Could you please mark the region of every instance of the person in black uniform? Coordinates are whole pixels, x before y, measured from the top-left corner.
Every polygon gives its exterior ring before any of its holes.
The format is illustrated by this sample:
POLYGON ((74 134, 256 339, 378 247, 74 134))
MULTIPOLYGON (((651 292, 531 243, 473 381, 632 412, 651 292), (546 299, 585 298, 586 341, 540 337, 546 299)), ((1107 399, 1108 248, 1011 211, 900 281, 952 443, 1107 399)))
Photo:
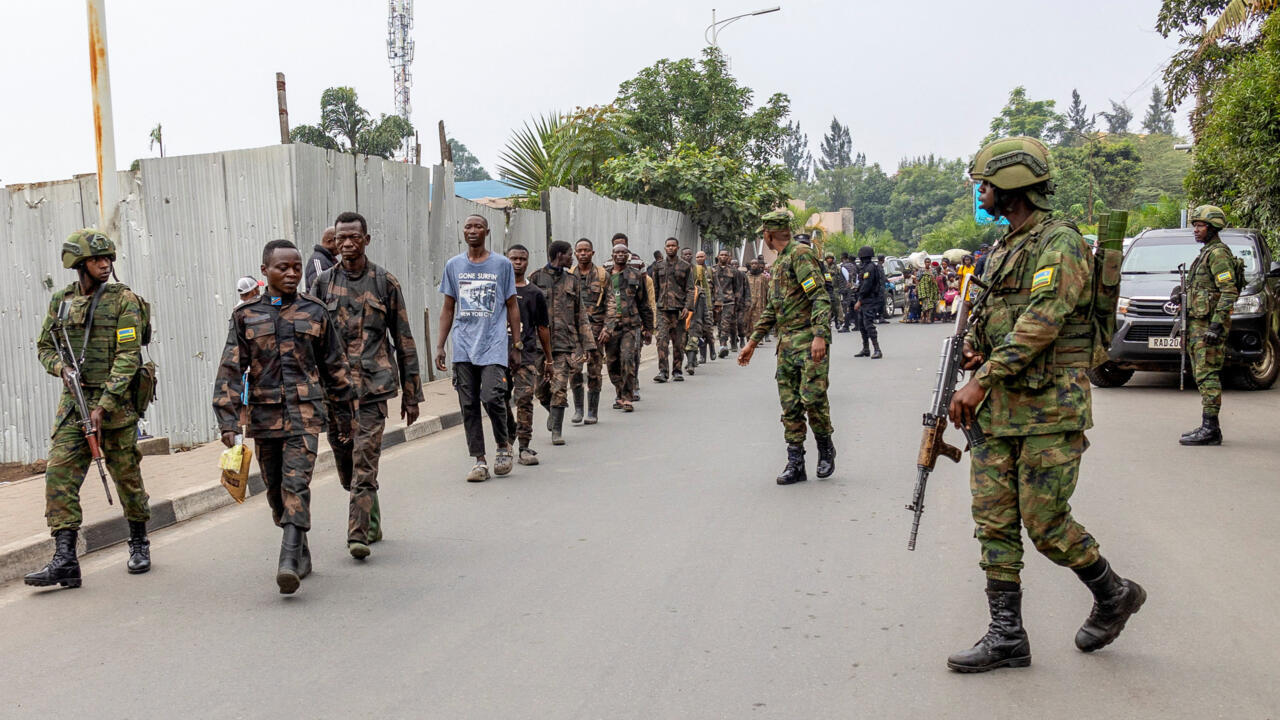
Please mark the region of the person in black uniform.
POLYGON ((857 299, 854 308, 858 315, 859 327, 863 344, 862 350, 854 357, 871 357, 876 360, 882 357, 876 325, 876 320, 881 311, 884 299, 884 272, 875 260, 873 248, 864 245, 858 252, 860 262, 855 293, 857 299), (870 349, 874 346, 874 354, 870 349))

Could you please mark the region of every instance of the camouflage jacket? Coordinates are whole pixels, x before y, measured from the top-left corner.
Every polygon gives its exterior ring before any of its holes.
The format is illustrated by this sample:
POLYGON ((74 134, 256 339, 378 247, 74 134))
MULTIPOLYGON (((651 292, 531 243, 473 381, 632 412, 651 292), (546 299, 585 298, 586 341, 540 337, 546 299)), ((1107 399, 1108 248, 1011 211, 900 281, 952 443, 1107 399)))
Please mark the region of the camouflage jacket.
POLYGON ((638 326, 651 333, 654 328, 654 316, 648 292, 648 279, 645 274, 634 268, 626 267, 619 271, 610 272, 606 283, 607 291, 605 328, 612 334, 632 329, 638 326))
MULTIPOLYGON (((65 364, 55 348, 53 336, 60 306, 65 299, 69 305, 66 330, 71 346, 70 351, 81 360, 81 381, 90 409, 99 405, 105 412, 103 427, 109 429, 121 428, 136 423, 137 417, 130 388, 141 363, 141 305, 136 295, 124 284, 109 283, 104 286, 94 313, 93 323, 86 343, 85 332, 92 295, 83 295, 78 281, 53 294, 37 343, 39 361, 49 374, 60 377, 65 364)), ((55 430, 76 411, 72 394, 63 387, 55 419, 55 430)))
POLYGON ((689 264, 679 259, 673 260, 665 258, 653 268, 652 276, 654 281, 657 309, 661 311, 693 310, 694 304, 693 292, 695 279, 693 269, 689 264))
POLYGON ((841 270, 839 265, 824 266, 824 279, 828 282, 839 297, 843 297, 849 289, 849 284, 841 270))
POLYGON ((830 326, 831 308, 829 296, 825 291, 822 266, 812 248, 793 241, 784 248, 774 262, 768 299, 763 312, 752 333, 751 339, 758 343, 775 327, 779 338, 778 351, 806 347, 816 336, 831 341, 830 326))
POLYGON ((606 310, 606 283, 608 276, 608 271, 601 266, 594 265, 586 272, 579 266, 574 268, 574 273, 579 285, 579 295, 584 307, 587 311, 588 318, 593 330, 598 331, 605 321, 606 310))
POLYGON ((739 292, 737 300, 739 305, 744 307, 749 303, 751 296, 751 292, 749 284, 747 280, 747 273, 739 268, 735 268, 735 272, 738 279, 739 287, 739 292))
POLYGON ((763 311, 764 307, 768 300, 768 291, 770 278, 763 273, 756 275, 747 274, 747 279, 745 284, 748 286, 748 306, 752 312, 758 310, 763 311))
POLYGON ((249 437, 276 438, 319 433, 327 429, 326 392, 330 402, 349 402, 355 398, 355 387, 350 381, 345 349, 324 305, 310 295, 298 294, 291 301, 266 294, 257 301, 239 306, 233 311, 226 343, 215 381, 213 407, 220 431, 237 431, 240 425, 247 425, 249 437), (249 387, 247 408, 242 399, 246 370, 249 387))
POLYGON ((921 304, 928 308, 932 309, 941 298, 938 289, 935 277, 930 270, 925 270, 917 277, 917 292, 921 304))
POLYGON ((588 313, 581 300, 580 289, 575 273, 566 269, 554 268, 547 265, 530 274, 528 281, 542 290, 546 299, 550 321, 551 347, 553 353, 577 353, 596 349, 588 313))
POLYGON ((975 311, 968 337, 969 344, 987 358, 972 379, 988 392, 977 417, 985 432, 994 436, 1022 436, 1084 430, 1092 426, 1090 386, 1086 374, 1092 360, 1093 327, 1090 323, 1093 277, 1093 253, 1072 224, 1052 220, 1047 212, 1037 211, 1019 228, 1010 230, 994 249, 985 268, 985 279, 992 289, 986 299, 975 311))
POLYGON ((1207 320, 1211 323, 1215 322, 1228 326, 1231 311, 1239 295, 1233 275, 1236 271, 1234 257, 1229 247, 1217 236, 1204 244, 1188 272, 1187 287, 1188 317, 1207 320))
POLYGON ((395 276, 368 260, 367 268, 354 278, 339 264, 321 273, 314 282, 312 294, 324 304, 345 346, 353 384, 358 387, 358 398, 378 401, 394 397, 402 387, 405 405, 420 404, 423 398, 418 358, 401 288, 395 276))
POLYGON ((717 264, 711 272, 713 306, 732 305, 736 304, 742 292, 737 270, 732 267, 717 264))

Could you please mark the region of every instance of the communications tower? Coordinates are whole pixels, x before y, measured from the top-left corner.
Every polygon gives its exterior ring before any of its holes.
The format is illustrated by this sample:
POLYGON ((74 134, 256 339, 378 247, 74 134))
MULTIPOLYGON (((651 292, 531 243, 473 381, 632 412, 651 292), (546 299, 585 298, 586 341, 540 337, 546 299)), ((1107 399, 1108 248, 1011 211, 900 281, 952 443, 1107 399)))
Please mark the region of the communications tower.
MULTIPOLYGON (((411 38, 410 31, 413 26, 413 0, 389 0, 388 33, 387 44, 388 56, 393 72, 396 114, 407 121, 411 121, 410 89, 412 85, 412 76, 409 69, 414 57, 414 42, 411 38)), ((408 162, 416 162, 415 151, 417 146, 411 136, 405 139, 405 157, 408 162)))

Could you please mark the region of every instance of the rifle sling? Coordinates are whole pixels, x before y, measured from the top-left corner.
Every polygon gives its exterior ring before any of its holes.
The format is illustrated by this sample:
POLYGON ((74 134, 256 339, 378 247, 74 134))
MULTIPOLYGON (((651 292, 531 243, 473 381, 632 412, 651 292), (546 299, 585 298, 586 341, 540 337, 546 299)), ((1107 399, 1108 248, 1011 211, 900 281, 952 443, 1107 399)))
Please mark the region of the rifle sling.
POLYGON ((77 365, 83 365, 84 360, 87 350, 87 345, 89 341, 94 320, 95 310, 106 287, 105 281, 98 287, 93 296, 88 309, 81 352, 77 360, 77 365))

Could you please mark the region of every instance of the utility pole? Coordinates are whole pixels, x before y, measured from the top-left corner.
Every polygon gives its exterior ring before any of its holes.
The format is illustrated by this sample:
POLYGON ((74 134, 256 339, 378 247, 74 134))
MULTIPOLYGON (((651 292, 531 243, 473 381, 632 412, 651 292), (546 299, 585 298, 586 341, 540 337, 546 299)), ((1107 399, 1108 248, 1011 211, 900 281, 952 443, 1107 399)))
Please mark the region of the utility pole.
POLYGON ((87 9, 89 36, 90 69, 93 89, 92 95, 96 146, 96 160, 99 212, 98 230, 113 238, 117 237, 119 190, 116 175, 113 122, 104 0, 87 0, 87 9))
POLYGON ((285 75, 281 72, 276 72, 276 86, 278 107, 281 144, 290 144, 290 132, 286 96, 286 86, 285 75))

